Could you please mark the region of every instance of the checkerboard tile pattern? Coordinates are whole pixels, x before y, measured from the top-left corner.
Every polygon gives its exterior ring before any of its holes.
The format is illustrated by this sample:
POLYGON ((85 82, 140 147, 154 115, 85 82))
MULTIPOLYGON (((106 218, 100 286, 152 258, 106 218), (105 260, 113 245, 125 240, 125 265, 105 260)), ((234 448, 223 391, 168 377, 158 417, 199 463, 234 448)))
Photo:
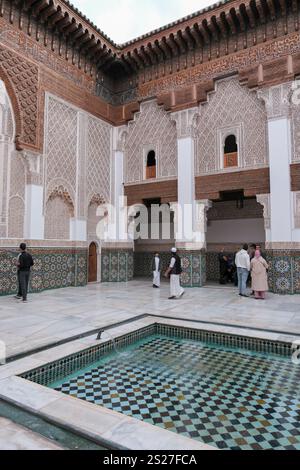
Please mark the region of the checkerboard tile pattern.
POLYGON ((284 450, 300 450, 300 404, 299 391, 300 367, 293 365, 290 359, 236 350, 219 346, 211 346, 203 343, 155 335, 128 348, 123 352, 115 353, 51 386, 61 392, 113 410, 223 449, 246 450, 261 450, 265 449, 284 450))

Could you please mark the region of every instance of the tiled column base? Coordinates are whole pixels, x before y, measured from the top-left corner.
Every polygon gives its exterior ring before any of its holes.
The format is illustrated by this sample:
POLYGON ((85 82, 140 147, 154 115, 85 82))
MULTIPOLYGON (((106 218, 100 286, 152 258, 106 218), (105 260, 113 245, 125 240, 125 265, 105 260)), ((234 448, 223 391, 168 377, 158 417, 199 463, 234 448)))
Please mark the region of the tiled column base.
POLYGON ((203 287, 206 282, 206 253, 203 251, 185 251, 180 253, 182 260, 182 264, 183 272, 181 278, 181 283, 183 287, 203 287))
POLYGON ((101 255, 101 263, 102 267, 101 272, 102 272, 101 277, 102 282, 127 282, 133 280, 134 261, 133 254, 133 250, 111 249, 112 250, 104 249, 101 255))
MULTIPOLYGON (((87 260, 88 252, 84 249, 41 249, 29 249, 34 258, 35 264, 32 270, 30 286, 31 292, 38 292, 49 289, 55 289, 76 286, 85 286, 87 283, 87 260)), ((15 264, 18 253, 12 254, 11 251, 3 249, 0 255, 0 295, 9 295, 17 292, 17 269, 15 264)))
POLYGON ((269 277, 270 291, 279 294, 300 294, 300 251, 274 251, 266 251, 267 260, 270 266, 269 273, 269 277))

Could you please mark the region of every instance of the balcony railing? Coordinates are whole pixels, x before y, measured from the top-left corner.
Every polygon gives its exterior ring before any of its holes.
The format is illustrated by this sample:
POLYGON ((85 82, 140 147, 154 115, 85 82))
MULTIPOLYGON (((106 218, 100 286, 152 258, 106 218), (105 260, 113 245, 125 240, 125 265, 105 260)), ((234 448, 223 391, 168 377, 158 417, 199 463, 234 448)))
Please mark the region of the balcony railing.
POLYGON ((224 168, 237 167, 238 165, 238 152, 236 152, 232 153, 224 154, 224 168))
POLYGON ((146 170, 146 179, 155 179, 156 177, 156 166, 151 166, 153 167, 147 167, 146 170))

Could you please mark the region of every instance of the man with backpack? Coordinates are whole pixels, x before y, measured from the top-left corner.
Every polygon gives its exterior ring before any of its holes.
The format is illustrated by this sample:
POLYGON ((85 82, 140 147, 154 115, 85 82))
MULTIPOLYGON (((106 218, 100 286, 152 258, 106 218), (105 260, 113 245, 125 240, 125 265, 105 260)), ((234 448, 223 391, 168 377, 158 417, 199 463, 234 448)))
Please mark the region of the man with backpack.
POLYGON ((172 252, 172 257, 170 263, 170 265, 165 275, 168 278, 170 274, 170 283, 171 295, 168 300, 173 300, 177 298, 182 298, 185 293, 184 289, 181 287, 180 282, 180 276, 182 273, 181 259, 177 253, 177 249, 173 247, 172 252))
POLYGON ((22 300, 25 304, 27 302, 28 284, 29 286, 30 274, 31 268, 33 267, 34 263, 32 256, 26 251, 27 247, 25 243, 20 244, 20 250, 21 252, 18 257, 17 263, 18 271, 18 280, 19 288, 18 293, 16 297, 18 300, 22 300))

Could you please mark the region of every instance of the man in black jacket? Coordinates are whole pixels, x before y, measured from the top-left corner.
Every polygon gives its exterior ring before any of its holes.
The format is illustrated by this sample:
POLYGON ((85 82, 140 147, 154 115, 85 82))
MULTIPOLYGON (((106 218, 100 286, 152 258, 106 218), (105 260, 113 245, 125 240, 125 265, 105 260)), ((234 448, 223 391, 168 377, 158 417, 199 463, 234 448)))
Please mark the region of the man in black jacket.
POLYGON ((181 264, 181 260, 177 252, 177 248, 172 248, 172 256, 169 267, 165 274, 165 278, 170 276, 170 285, 171 295, 168 300, 173 300, 178 298, 182 298, 185 293, 184 289, 180 286, 180 276, 183 272, 181 264))
POLYGON ((17 264, 18 268, 18 277, 19 289, 18 293, 16 297, 18 299, 23 300, 23 302, 27 302, 27 298, 28 288, 30 276, 30 271, 34 263, 32 256, 26 251, 27 248, 25 243, 20 244, 20 250, 21 252, 18 258, 17 264))

